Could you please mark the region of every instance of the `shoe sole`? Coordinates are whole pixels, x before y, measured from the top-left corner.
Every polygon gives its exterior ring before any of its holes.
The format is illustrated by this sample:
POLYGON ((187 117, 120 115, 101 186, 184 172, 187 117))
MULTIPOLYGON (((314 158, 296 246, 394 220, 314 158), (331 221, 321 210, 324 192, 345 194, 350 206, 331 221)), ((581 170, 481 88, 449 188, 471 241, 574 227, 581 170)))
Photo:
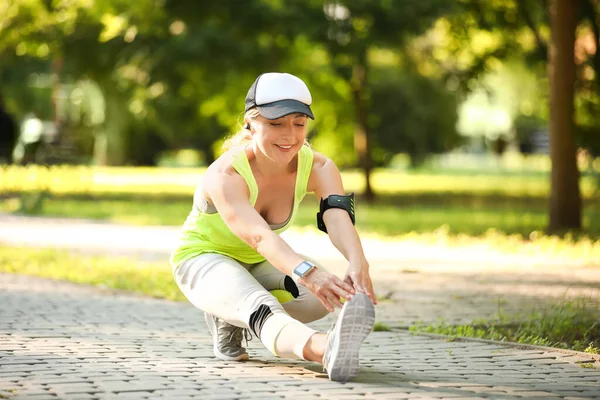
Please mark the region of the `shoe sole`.
POLYGON ((218 349, 217 337, 216 333, 217 329, 214 321, 206 312, 204 315, 206 323, 209 329, 211 336, 213 339, 213 352, 216 357, 221 360, 226 361, 248 361, 249 357, 248 353, 244 353, 239 355, 240 356, 234 357, 228 356, 222 353, 218 349))
POLYGON ((335 339, 328 367, 329 378, 333 381, 346 381, 356 376, 359 370, 359 349, 363 341, 373 329, 375 318, 375 311, 372 301, 363 293, 360 292, 355 294, 350 301, 346 301, 338 317, 335 328, 335 339))

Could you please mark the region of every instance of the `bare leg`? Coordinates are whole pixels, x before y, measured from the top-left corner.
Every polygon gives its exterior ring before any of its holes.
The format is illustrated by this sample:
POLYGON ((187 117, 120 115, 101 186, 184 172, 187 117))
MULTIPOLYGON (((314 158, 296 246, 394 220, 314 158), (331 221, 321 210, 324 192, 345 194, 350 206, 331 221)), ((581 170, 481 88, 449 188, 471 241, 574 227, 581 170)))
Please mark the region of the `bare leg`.
POLYGON ((326 339, 327 334, 323 333, 316 333, 310 337, 303 349, 303 355, 305 360, 317 362, 323 364, 323 357, 325 349, 326 339))

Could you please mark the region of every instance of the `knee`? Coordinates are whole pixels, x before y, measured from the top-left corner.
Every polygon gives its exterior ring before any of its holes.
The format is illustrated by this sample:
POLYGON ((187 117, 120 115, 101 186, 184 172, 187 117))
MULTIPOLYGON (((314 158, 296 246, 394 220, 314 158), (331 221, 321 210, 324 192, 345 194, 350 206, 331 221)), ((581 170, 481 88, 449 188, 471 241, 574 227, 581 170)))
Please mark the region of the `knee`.
POLYGON ((250 309, 247 325, 256 336, 260 338, 263 326, 268 319, 274 315, 284 313, 285 315, 285 311, 281 304, 271 295, 266 291, 254 300, 253 305, 250 309))

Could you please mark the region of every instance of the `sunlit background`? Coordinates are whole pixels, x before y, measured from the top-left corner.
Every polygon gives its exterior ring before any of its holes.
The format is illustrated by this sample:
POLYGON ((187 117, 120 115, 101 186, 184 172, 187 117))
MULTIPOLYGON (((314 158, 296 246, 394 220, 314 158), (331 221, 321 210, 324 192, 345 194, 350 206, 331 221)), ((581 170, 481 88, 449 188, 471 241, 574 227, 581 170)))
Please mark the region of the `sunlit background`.
MULTIPOLYGON (((311 146, 335 160, 343 173, 346 190, 360 193, 358 227, 362 232, 390 236, 444 231, 449 235, 465 234, 474 237, 493 232, 530 239, 544 233, 549 223, 550 170, 548 49, 551 38, 548 11, 541 2, 508 0, 341 1, 259 0, 236 1, 148 0, 0 0, 0 76, 1 138, 0 213, 85 217, 137 224, 181 225, 189 210, 193 191, 207 165, 222 153, 223 140, 240 129, 246 91, 258 73, 283 70, 300 76, 312 90, 316 120, 309 126, 311 146)), ((576 156, 583 211, 578 236, 595 240, 600 236, 600 114, 598 44, 599 2, 588 0, 578 16, 574 52, 576 79, 574 95, 576 156)), ((296 221, 299 227, 313 227, 316 202, 308 200, 296 221)))
MULTIPOLYGON (((67 301, 59 309, 53 299, 74 288, 54 281, 61 280, 175 300, 187 301, 173 280, 168 258, 192 204, 193 193, 209 164, 221 154, 224 141, 242 128, 245 95, 258 74, 278 70, 300 76, 312 91, 315 120, 309 123, 309 140, 314 149, 333 159, 341 170, 346 192, 356 192, 356 222, 378 299, 376 331, 404 329, 574 349, 598 356, 600 349, 600 65, 600 0, 0 0, 0 293, 6 317, 0 326, 12 338, 27 338, 4 355, 37 369, 44 361, 29 350, 31 332, 51 325, 58 333, 72 328, 63 318, 79 318, 82 303, 67 301), (29 275, 46 278, 43 296, 29 275)), ((343 276, 348 263, 316 226, 317 199, 306 195, 292 228, 282 235, 297 252, 315 257, 331 272, 343 276)), ((60 347, 73 358, 72 347, 89 351, 69 330, 72 346, 61 338, 60 347)), ((437 360, 437 353, 403 339, 401 345, 437 360)), ((480 365, 468 363, 468 372, 496 394, 488 375, 469 372, 480 365)), ((189 338, 204 335, 192 318, 181 323, 191 329, 189 338)), ((422 373, 393 380, 411 387, 419 380, 422 373)), ((397 354, 385 341, 377 344, 377 353, 397 354)), ((402 368, 419 368, 411 357, 402 359, 402 368)), ((94 306, 84 315, 99 315, 114 316, 94 306)), ((523 371, 510 369, 504 388, 523 371)), ((140 318, 135 317, 135 347, 139 345, 140 318)), ((446 370, 440 375, 426 371, 435 381, 449 379, 446 370)), ((47 365, 55 373, 52 362, 64 362, 52 352, 47 365)), ((126 324, 119 324, 119 350, 126 324)), ((0 399, 13 393, 0 385, 0 399)), ((82 358, 77 355, 75 369, 80 376, 82 358)), ((93 333, 104 328, 93 318, 93 333)), ((537 369, 529 355, 521 361, 537 369)), ((567 386, 551 384, 564 395, 567 386)), ((588 361, 575 368, 595 368, 588 361)))

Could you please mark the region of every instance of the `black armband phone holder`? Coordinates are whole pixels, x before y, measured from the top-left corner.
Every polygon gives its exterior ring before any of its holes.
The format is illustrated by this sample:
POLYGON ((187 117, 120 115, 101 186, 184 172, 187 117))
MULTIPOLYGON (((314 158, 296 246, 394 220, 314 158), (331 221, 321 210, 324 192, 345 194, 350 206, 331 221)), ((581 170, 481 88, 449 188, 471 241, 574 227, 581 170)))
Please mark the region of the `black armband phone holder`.
POLYGON ((347 195, 330 195, 325 199, 321 199, 320 204, 320 210, 317 214, 317 225, 318 229, 326 233, 327 231, 325 224, 323 220, 323 216, 324 212, 331 208, 338 208, 343 209, 347 211, 351 219, 353 226, 355 223, 355 216, 354 197, 354 193, 347 195))

